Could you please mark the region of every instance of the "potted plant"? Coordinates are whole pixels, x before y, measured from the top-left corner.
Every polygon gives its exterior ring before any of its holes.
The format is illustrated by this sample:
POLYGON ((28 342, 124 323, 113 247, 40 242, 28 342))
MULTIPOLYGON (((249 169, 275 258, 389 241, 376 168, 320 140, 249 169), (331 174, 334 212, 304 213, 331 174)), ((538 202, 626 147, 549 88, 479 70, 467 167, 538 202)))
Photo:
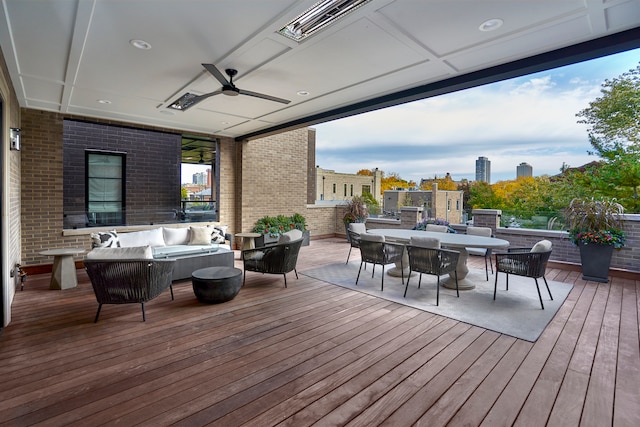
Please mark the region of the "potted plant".
POLYGON ((270 216, 265 216, 257 220, 252 231, 261 234, 261 237, 256 238, 256 246, 263 246, 276 243, 282 234, 293 229, 297 229, 303 232, 303 245, 309 245, 309 231, 307 230, 306 219, 300 214, 296 213, 291 216, 279 215, 274 217, 270 216))
POLYGON ((347 209, 343 217, 343 222, 345 226, 345 233, 347 237, 347 240, 349 240, 349 236, 348 229, 350 223, 358 222, 363 223, 365 222, 368 216, 367 208, 363 196, 355 196, 347 202, 347 209))
POLYGON ((572 242, 579 247, 583 274, 583 279, 605 283, 608 282, 608 274, 613 250, 623 247, 627 236, 622 229, 621 217, 624 211, 623 206, 613 200, 581 199, 577 198, 571 201, 564 214, 569 230, 569 236, 572 242))
POLYGON ((423 231, 427 230, 427 225, 429 224, 438 225, 442 225, 447 226, 447 232, 452 233, 457 233, 456 230, 451 227, 449 222, 443 219, 439 218, 424 218, 423 220, 417 223, 413 230, 423 230, 423 231))

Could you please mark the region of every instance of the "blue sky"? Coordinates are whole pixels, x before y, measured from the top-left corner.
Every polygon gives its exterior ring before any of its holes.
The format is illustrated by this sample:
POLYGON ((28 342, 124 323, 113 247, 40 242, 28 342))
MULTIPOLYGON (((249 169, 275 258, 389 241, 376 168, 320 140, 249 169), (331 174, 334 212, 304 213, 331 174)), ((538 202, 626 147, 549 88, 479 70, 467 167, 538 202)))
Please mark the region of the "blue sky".
POLYGON ((598 158, 588 155, 590 148, 585 125, 578 124, 576 114, 599 96, 602 83, 636 67, 640 61, 640 49, 488 85, 316 125, 316 165, 343 173, 354 173, 361 169, 379 168, 387 173, 396 172, 404 179, 419 182, 421 178, 443 177, 448 171, 456 181, 463 178, 475 180, 475 160, 481 155, 491 160, 491 182, 514 179, 516 174, 516 166, 522 162, 532 164, 534 176, 558 174, 563 162, 571 166, 579 166, 598 158))

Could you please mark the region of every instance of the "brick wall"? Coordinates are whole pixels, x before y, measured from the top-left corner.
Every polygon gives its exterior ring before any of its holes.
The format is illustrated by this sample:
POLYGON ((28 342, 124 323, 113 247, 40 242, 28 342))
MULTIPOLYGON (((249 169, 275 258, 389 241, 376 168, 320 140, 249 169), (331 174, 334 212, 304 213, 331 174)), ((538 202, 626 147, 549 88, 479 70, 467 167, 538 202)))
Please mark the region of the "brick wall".
MULTIPOLYGON (((85 214, 85 151, 90 150, 124 153, 126 164, 125 174, 126 182, 126 224, 140 224, 166 221, 171 219, 173 210, 180 207, 180 184, 181 134, 163 132, 67 119, 63 121, 63 154, 64 214, 85 214)), ((66 223, 64 228, 71 228, 66 223)))
POLYGON ((241 211, 240 215, 241 219, 240 229, 235 232, 246 232, 252 230, 257 219, 266 215, 275 216, 280 214, 287 215, 298 213, 306 216, 307 199, 308 133, 306 127, 288 132, 242 143, 242 168, 240 185, 241 211))
POLYGON ((13 300, 18 282, 17 275, 11 278, 11 272, 17 263, 21 263, 21 244, 20 237, 22 232, 21 219, 21 197, 20 188, 22 151, 9 151, 9 128, 21 128, 20 109, 16 94, 11 82, 8 70, 1 49, 0 51, 0 97, 2 104, 0 120, 2 124, 0 139, 2 150, 2 166, 3 178, 2 182, 4 198, 2 208, 2 228, 3 242, 7 244, 4 256, 6 260, 6 268, 1 268, 2 278, 0 285, 2 289, 0 302, 2 306, 0 318, 0 326, 5 326, 10 322, 11 316, 10 304, 13 300))

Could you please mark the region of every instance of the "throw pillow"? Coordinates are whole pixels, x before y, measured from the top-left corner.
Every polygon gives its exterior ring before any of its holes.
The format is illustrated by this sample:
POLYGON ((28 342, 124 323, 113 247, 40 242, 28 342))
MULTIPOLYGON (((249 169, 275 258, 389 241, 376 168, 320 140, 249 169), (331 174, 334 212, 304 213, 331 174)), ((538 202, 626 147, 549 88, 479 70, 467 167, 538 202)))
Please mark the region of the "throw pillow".
POLYGON ((182 228, 163 228, 163 234, 165 243, 167 246, 180 245, 187 245, 190 239, 189 236, 189 228, 186 227, 182 228))
POLYGON ((530 252, 546 252, 552 249, 552 243, 548 240, 541 240, 534 245, 530 252))
POLYGON ((212 236, 212 228, 208 227, 190 227, 190 238, 189 245, 210 245, 212 236))
POLYGON ((165 246, 162 228, 158 227, 153 229, 122 233, 119 235, 120 247, 139 247, 144 245, 148 245, 152 247, 165 246))
POLYGON ((297 240, 302 239, 303 235, 301 231, 297 229, 294 229, 282 234, 279 238, 277 244, 282 244, 291 242, 297 240))
POLYGON ((212 242, 220 244, 225 242, 226 227, 224 227, 224 229, 220 226, 214 226, 212 231, 211 238, 212 242))
POLYGON ((142 246, 140 247, 112 248, 108 247, 94 249, 88 253, 86 257, 87 259, 110 260, 124 260, 147 259, 153 259, 153 254, 150 246, 142 246))
POLYGON ((92 248, 103 248, 120 247, 120 244, 116 230, 111 230, 113 231, 92 233, 90 235, 92 242, 92 248))

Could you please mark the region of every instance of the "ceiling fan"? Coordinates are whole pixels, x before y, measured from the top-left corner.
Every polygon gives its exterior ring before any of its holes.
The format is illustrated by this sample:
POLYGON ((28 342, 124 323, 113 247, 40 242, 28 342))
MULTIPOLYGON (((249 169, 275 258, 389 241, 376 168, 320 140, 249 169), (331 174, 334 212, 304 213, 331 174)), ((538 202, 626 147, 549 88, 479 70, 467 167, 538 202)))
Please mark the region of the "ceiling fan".
POLYGON ((201 95, 197 95, 190 93, 186 93, 167 107, 183 111, 204 100, 214 95, 223 94, 229 96, 245 95, 255 97, 285 104, 290 104, 289 100, 284 99, 260 93, 239 89, 233 82, 233 78, 239 73, 234 69, 226 69, 225 72, 229 77, 228 81, 221 72, 212 64, 203 64, 201 65, 223 85, 219 90, 209 93, 201 95))

